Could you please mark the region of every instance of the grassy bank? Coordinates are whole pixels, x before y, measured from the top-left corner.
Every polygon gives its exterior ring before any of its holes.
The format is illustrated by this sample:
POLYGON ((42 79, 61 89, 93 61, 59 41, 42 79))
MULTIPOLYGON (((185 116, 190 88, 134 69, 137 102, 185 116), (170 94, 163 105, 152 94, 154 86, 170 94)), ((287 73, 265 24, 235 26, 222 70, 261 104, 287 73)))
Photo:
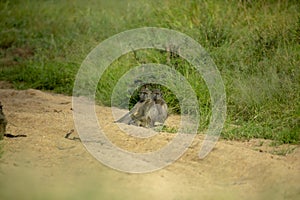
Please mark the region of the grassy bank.
MULTIPOLYGON (((183 0, 167 1, 117 1, 109 3, 105 1, 53 1, 0 1, 0 80, 5 80, 13 83, 16 88, 20 89, 33 88, 52 91, 71 95, 75 76, 81 63, 90 51, 103 40, 115 34, 129 29, 150 26, 169 28, 185 33, 199 42, 212 57, 220 71, 225 84, 227 95, 228 116, 225 129, 222 134, 223 138, 234 139, 265 138, 272 139, 281 143, 299 143, 300 139, 300 16, 300 4, 296 1, 203 1, 191 1, 187 2, 183 0)), ((211 110, 208 90, 200 76, 185 61, 177 57, 168 59, 168 53, 148 50, 130 53, 115 61, 102 78, 97 91, 98 101, 105 105, 110 105, 110 95, 117 80, 129 69, 142 63, 153 62, 170 65, 183 74, 188 80, 197 93, 200 102, 201 118, 200 132, 207 127, 211 110)), ((178 112, 178 104, 171 92, 165 95, 172 112, 178 112)))

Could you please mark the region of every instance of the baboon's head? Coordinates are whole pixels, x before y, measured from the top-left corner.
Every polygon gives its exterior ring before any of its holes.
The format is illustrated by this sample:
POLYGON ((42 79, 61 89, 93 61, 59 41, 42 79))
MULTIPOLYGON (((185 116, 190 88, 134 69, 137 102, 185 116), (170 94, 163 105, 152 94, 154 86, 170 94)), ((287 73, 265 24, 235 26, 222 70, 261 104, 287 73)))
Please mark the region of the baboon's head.
POLYGON ((159 100, 163 99, 162 98, 162 94, 160 90, 158 89, 154 89, 152 93, 152 97, 154 101, 159 100))
POLYGON ((152 98, 152 93, 148 88, 144 88, 140 90, 140 96, 139 94, 140 98, 140 101, 143 101, 148 100, 152 98))

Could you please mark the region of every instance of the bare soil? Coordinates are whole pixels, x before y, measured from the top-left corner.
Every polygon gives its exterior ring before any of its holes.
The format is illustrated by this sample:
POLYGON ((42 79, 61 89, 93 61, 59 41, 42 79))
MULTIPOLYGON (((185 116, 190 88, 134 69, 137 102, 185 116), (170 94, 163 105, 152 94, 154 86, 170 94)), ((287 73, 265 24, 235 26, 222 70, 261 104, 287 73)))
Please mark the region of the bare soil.
MULTIPOLYGON (((8 122, 7 132, 15 135, 24 133, 28 137, 6 138, 0 142, 2 149, 0 160, 0 199, 287 199, 300 199, 300 150, 298 146, 288 145, 276 147, 270 145, 271 141, 263 140, 252 140, 243 142, 219 140, 213 151, 203 160, 198 159, 198 154, 205 135, 200 134, 196 136, 192 144, 183 156, 174 163, 160 170, 144 174, 130 174, 114 170, 102 164, 89 153, 81 142, 77 139, 78 135, 75 129, 73 119, 72 101, 71 97, 39 91, 34 89, 19 91, 10 88, 2 82, 0 92, 0 97, 8 122), (69 139, 64 138, 67 133, 71 133, 69 139)), ((135 152, 142 152, 159 148, 169 142, 175 134, 160 133, 149 143, 142 140, 130 140, 113 122, 111 108, 97 106, 97 114, 100 124, 104 127, 107 137, 122 148, 135 152)), ((179 116, 170 116, 167 122, 167 126, 176 126, 179 116)))

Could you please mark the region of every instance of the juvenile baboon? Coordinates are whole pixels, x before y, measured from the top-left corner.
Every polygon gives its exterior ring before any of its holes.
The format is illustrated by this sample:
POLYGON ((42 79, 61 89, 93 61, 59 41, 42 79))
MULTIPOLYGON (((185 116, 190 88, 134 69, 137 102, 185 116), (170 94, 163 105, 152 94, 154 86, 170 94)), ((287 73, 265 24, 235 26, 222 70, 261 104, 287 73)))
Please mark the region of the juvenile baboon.
POLYGON ((151 117, 151 113, 150 115, 151 109, 155 104, 155 103, 152 97, 152 93, 149 89, 146 88, 141 90, 141 91, 144 95, 144 99, 145 99, 139 108, 134 112, 131 115, 132 120, 131 121, 129 124, 146 127, 151 127, 155 124, 152 124, 151 117))
POLYGON ((156 121, 157 122, 163 124, 167 118, 168 116, 168 107, 162 96, 162 94, 160 90, 158 89, 154 89, 152 93, 152 97, 154 102, 155 102, 155 107, 157 111, 156 115, 152 115, 151 117, 152 119, 150 120, 154 121, 154 125, 156 121))
POLYGON ((154 104, 154 102, 152 98, 152 92, 147 88, 142 88, 139 95, 140 99, 130 111, 125 115, 115 122, 125 123, 128 124, 132 124, 134 125, 148 127, 150 122, 149 114, 149 110, 154 104))
POLYGON ((0 101, 0 140, 2 140, 6 131, 7 120, 6 119, 2 109, 3 107, 0 101))

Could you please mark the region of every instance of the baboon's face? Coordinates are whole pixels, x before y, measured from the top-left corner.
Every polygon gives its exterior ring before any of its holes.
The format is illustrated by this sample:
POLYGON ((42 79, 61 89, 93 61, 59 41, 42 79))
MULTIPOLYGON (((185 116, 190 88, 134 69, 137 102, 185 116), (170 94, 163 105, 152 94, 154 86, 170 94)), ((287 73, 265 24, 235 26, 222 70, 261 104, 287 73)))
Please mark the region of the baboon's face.
POLYGON ((158 100, 162 99, 162 94, 160 90, 154 90, 152 94, 153 98, 152 96, 153 100, 157 101, 155 100, 158 100))
POLYGON ((142 89, 140 92, 140 100, 143 101, 151 99, 152 95, 152 92, 148 89, 142 89))

